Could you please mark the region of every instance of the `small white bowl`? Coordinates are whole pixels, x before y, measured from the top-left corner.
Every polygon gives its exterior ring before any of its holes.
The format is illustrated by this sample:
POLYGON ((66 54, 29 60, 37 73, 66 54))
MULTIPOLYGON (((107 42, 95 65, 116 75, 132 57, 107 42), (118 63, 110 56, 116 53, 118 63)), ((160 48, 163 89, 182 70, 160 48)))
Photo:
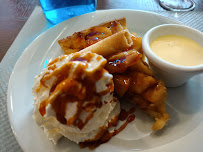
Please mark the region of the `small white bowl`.
POLYGON ((186 37, 191 39, 195 41, 203 47, 203 33, 195 29, 183 25, 171 24, 163 24, 165 25, 160 25, 153 28, 148 31, 144 36, 142 44, 144 53, 145 54, 152 69, 155 73, 155 76, 164 81, 166 86, 169 87, 175 87, 179 86, 183 84, 189 79, 195 75, 199 74, 203 72, 203 64, 195 66, 182 66, 173 64, 166 61, 160 58, 152 51, 150 47, 150 42, 151 44, 152 40, 160 36, 167 35, 178 35, 186 37))

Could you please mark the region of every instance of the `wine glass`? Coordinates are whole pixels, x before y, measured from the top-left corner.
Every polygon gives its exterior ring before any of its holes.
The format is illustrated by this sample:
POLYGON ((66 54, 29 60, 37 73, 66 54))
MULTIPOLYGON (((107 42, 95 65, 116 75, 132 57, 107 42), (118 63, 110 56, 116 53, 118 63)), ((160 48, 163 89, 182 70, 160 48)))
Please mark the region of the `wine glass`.
POLYGON ((172 11, 190 11, 194 9, 195 8, 195 4, 193 0, 159 0, 159 2, 160 6, 164 8, 165 9, 172 11))

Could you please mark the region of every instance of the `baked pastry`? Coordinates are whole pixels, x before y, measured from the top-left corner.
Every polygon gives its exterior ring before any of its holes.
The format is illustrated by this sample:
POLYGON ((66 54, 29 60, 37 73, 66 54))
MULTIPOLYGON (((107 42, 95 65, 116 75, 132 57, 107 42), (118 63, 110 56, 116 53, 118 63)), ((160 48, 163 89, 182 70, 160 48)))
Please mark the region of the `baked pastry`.
POLYGON ((99 54, 103 56, 107 59, 107 63, 105 67, 109 73, 113 74, 113 78, 115 87, 115 95, 119 98, 124 98, 131 102, 136 104, 136 105, 155 119, 155 123, 152 127, 153 130, 159 130, 163 128, 169 119, 169 115, 166 111, 166 106, 165 102, 167 97, 167 92, 166 88, 164 84, 161 80, 157 80, 154 76, 153 71, 149 67, 147 63, 143 59, 144 55, 142 49, 142 39, 135 34, 131 34, 128 30, 126 26, 126 18, 121 18, 123 19, 116 20, 101 24, 79 32, 73 34, 73 35, 61 40, 59 40, 59 44, 64 52, 64 54, 68 54, 79 51, 84 52, 91 52, 99 54))
MULTIPOLYGON (((120 31, 127 29, 126 24, 126 18, 120 18, 122 19, 115 20, 101 24, 79 32, 77 32, 72 35, 58 41, 58 42, 65 54, 68 54, 76 52, 81 50, 102 40, 120 31)), ((131 48, 135 49, 140 52, 142 52, 141 45, 143 40, 134 33, 131 36, 130 34, 131 39, 133 42, 133 44, 131 44, 131 48)), ((117 42, 115 46, 118 45, 122 46, 121 45, 121 44, 117 42)), ((112 41, 111 40, 108 44, 112 43, 112 41)))

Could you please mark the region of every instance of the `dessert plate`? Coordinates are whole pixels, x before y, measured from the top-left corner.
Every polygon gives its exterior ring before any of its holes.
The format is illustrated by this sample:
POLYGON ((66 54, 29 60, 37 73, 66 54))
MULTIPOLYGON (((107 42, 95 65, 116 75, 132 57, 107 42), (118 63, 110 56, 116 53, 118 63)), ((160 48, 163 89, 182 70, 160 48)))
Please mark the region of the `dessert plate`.
MULTIPOLYGON (((107 10, 103 11, 98 11, 73 18, 63 22, 48 30, 35 39, 26 49, 16 64, 11 75, 8 88, 7 101, 8 112, 11 126, 15 136, 23 151, 28 152, 34 152, 38 151, 49 152, 58 152, 89 151, 88 148, 82 149, 75 143, 63 138, 55 145, 47 138, 42 128, 38 127, 32 117, 33 109, 33 103, 32 88, 35 76, 39 74, 49 61, 62 54, 62 52, 57 42, 59 40, 74 33, 98 24, 123 17, 126 17, 127 21, 127 26, 130 32, 135 32, 142 37, 151 28, 158 25, 168 23, 181 24, 177 22, 166 18, 157 14, 147 12, 130 10, 107 10)), ((195 151, 197 152, 202 150, 202 143, 203 137, 202 133, 203 129, 203 75, 199 75, 194 77, 181 87, 175 88, 168 88, 167 109, 170 115, 171 119, 163 130, 155 132, 150 131, 154 120, 138 109, 135 110, 135 120, 128 125, 122 132, 115 136, 107 143, 101 145, 93 151, 98 152, 104 152, 108 151, 115 152, 122 151, 129 152, 133 151, 152 152, 161 152, 182 151, 186 152, 195 151)), ((134 106, 124 101, 121 102, 123 108, 128 108, 134 106)))

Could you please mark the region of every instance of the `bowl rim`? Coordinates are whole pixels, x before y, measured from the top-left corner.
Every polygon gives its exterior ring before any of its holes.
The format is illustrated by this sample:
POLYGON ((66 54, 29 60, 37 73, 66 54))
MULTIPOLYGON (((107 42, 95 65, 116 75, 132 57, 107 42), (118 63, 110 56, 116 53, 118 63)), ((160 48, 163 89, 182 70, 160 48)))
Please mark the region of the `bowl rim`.
POLYGON ((192 66, 184 66, 178 65, 168 62, 163 59, 162 59, 155 54, 151 49, 150 47, 149 40, 150 36, 159 29, 162 28, 176 28, 178 27, 193 33, 194 34, 201 35, 202 37, 202 43, 203 41, 203 33, 195 29, 185 25, 173 24, 161 24, 163 25, 159 25, 152 28, 150 30, 146 32, 143 38, 142 45, 143 51, 145 55, 151 63, 152 63, 158 67, 163 68, 161 69, 171 70, 175 70, 187 72, 203 72, 203 64, 192 66))

